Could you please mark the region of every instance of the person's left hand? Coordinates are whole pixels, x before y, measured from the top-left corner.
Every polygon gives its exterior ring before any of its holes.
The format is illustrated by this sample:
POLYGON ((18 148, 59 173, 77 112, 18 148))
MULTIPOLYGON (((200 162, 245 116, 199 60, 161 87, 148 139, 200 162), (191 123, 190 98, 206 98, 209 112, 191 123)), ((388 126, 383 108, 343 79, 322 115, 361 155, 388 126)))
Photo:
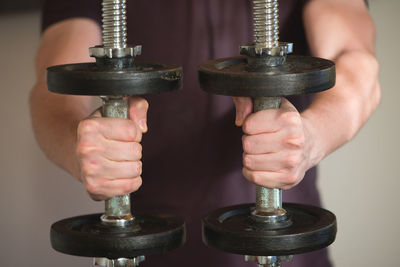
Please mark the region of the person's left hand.
POLYGON ((281 108, 260 111, 252 114, 253 105, 251 98, 239 97, 234 97, 234 101, 236 108, 236 126, 242 126, 244 133, 242 140, 243 148, 243 175, 250 181, 254 183, 265 187, 272 188, 290 189, 299 183, 303 178, 306 172, 312 165, 309 155, 311 142, 306 129, 304 120, 296 109, 287 99, 282 98, 281 108))

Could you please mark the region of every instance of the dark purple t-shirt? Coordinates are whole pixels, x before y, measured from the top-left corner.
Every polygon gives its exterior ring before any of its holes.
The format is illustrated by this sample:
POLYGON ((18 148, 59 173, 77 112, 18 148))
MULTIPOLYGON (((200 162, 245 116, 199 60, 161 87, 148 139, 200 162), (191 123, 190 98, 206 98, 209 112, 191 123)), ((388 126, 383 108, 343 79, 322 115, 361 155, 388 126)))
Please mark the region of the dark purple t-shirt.
MULTIPOLYGON (((197 68, 201 63, 211 59, 239 55, 239 46, 252 41, 252 31, 251 0, 137 0, 128 2, 128 44, 143 44, 143 54, 135 60, 178 64, 184 67, 184 89, 180 91, 146 97, 151 105, 148 114, 149 132, 143 136, 143 185, 138 192, 133 194, 133 211, 142 211, 158 213, 169 213, 181 216, 185 219, 187 227, 187 242, 184 247, 163 255, 150 256, 141 266, 172 266, 215 267, 227 266, 234 267, 252 265, 243 261, 243 256, 229 254, 205 247, 201 240, 201 219, 209 212, 220 207, 242 203, 255 202, 255 187, 242 177, 242 154, 241 141, 242 131, 234 125, 235 110, 231 97, 211 95, 200 90, 197 80, 197 68)), ((305 0, 280 0, 280 40, 294 42, 295 54, 309 54, 302 22, 302 10, 305 0)), ((43 13, 43 30, 52 24, 71 17, 88 17, 100 22, 100 0, 74 0, 62 1, 50 0, 45 3, 43 13)), ((310 204, 320 206, 320 201, 316 186, 316 171, 314 167, 306 175, 302 182, 293 189, 284 192, 284 201, 310 204)), ((330 266, 325 249, 313 253, 295 256, 295 261, 284 266, 313 266, 326 267, 330 266)), ((311 95, 288 98, 300 111, 306 108, 311 100, 311 95)))

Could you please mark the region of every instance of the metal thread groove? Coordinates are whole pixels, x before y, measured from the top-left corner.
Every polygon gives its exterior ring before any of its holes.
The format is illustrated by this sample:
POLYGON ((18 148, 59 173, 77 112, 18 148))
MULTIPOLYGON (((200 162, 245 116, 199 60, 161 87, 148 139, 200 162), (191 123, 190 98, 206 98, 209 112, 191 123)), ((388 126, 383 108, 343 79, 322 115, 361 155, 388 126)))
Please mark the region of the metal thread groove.
POLYGON ((253 0, 253 9, 254 31, 254 42, 257 47, 270 48, 277 47, 279 44, 279 27, 278 0, 253 0))
POLYGON ((126 48, 127 40, 126 4, 126 0, 102 0, 102 36, 103 46, 106 48, 126 48))

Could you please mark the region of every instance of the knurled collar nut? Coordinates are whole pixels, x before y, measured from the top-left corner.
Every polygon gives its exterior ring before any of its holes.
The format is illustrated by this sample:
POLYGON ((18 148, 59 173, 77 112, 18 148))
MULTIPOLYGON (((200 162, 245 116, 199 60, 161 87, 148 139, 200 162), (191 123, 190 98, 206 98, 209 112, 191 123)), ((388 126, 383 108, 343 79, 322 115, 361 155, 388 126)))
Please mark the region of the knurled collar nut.
POLYGON ((279 57, 279 56, 284 57, 289 54, 293 52, 293 43, 288 43, 282 42, 276 47, 271 48, 259 47, 254 44, 249 44, 240 46, 240 53, 241 55, 245 55, 251 57, 267 57, 271 56, 276 57, 274 56, 279 57))
POLYGON ((101 58, 105 57, 110 58, 118 58, 131 57, 135 57, 139 55, 141 55, 142 49, 142 45, 138 45, 134 47, 118 48, 106 48, 102 46, 97 46, 89 48, 89 53, 91 57, 101 58))
POLYGON ((292 255, 284 256, 255 256, 245 255, 245 261, 248 262, 255 262, 260 266, 273 266, 280 263, 292 261, 293 260, 293 256, 292 255))
POLYGON ((116 259, 98 258, 94 258, 93 260, 93 264, 94 266, 105 267, 135 267, 139 266, 139 264, 145 260, 145 256, 140 256, 130 259, 124 258, 116 259))

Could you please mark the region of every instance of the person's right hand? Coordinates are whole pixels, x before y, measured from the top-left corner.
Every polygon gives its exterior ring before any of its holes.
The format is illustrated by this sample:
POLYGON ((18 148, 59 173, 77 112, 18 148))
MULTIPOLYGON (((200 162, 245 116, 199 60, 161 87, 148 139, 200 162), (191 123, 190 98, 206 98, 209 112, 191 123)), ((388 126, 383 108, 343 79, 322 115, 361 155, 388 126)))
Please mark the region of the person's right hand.
POLYGON ((142 169, 142 148, 140 143, 143 133, 147 131, 147 126, 146 119, 148 107, 148 103, 145 99, 137 97, 131 97, 129 100, 129 111, 130 119, 112 118, 102 118, 100 110, 95 111, 90 117, 80 122, 77 131, 77 143, 76 147, 77 157, 80 168, 80 174, 78 178, 85 186, 87 191, 92 199, 97 200, 104 200, 115 196, 127 194, 138 190, 142 183, 141 175, 142 169))

